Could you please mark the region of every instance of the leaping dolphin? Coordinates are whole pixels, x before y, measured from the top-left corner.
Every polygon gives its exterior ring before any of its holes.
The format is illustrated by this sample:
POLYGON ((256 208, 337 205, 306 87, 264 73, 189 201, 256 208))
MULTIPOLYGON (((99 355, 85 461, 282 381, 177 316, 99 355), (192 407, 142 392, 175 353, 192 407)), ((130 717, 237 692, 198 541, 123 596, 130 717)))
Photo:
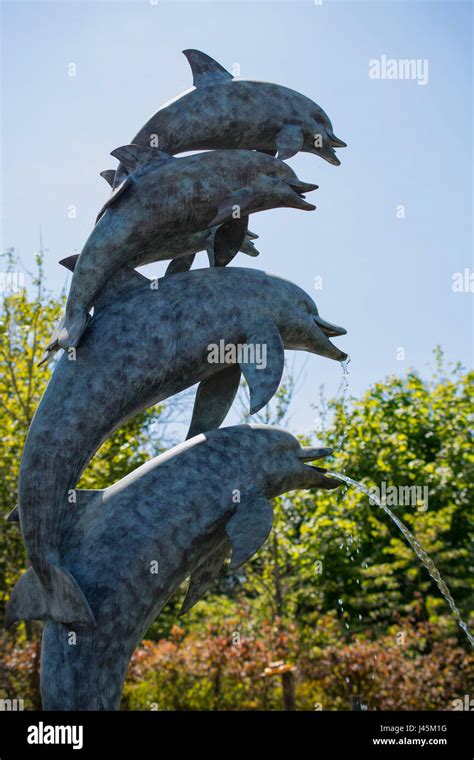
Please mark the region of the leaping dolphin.
MULTIPOLYGON (((162 260, 172 259, 165 274, 171 274, 186 270, 191 267, 197 252, 206 250, 208 254, 210 265, 219 266, 224 266, 231 261, 236 251, 236 241, 229 235, 231 223, 225 221, 224 225, 219 225, 209 229, 183 235, 179 234, 167 240, 163 248, 157 251, 153 251, 149 256, 140 261, 140 266, 162 260)), ((247 255, 254 257, 258 256, 259 252, 253 242, 259 236, 247 229, 244 239, 239 250, 247 255)), ((78 253, 59 262, 73 271, 78 258, 78 253)), ((112 186, 115 175, 115 170, 105 170, 99 174, 112 186)))
MULTIPOLYGON (((60 358, 34 416, 23 450, 19 476, 19 518, 28 556, 43 590, 44 615, 58 622, 73 624, 92 624, 95 619, 88 602, 72 574, 62 566, 61 541, 63 523, 71 508, 68 497, 95 451, 112 432, 137 413, 199 382, 189 436, 219 427, 231 407, 242 372, 249 386, 251 415, 268 403, 278 388, 284 365, 284 349, 303 350, 340 361, 348 356, 333 345, 328 337, 343 335, 346 331, 321 319, 314 301, 297 285, 257 270, 233 267, 194 270, 161 278, 156 291, 151 281, 131 270, 120 270, 96 302, 94 315, 75 355, 67 352, 60 358), (250 354, 221 357, 211 361, 211 348, 221 342, 227 346, 265 347, 266 367, 257 364, 250 354)), ((35 589, 26 576, 14 588, 7 609, 7 623, 36 614, 35 589)))
POLYGON ((235 253, 242 245, 247 228, 248 214, 278 207, 290 207, 305 210, 314 210, 315 206, 304 199, 303 193, 316 189, 317 185, 301 182, 291 168, 279 160, 261 153, 241 150, 206 152, 178 159, 155 149, 129 144, 112 152, 125 163, 130 173, 110 197, 99 214, 98 222, 87 240, 75 267, 64 315, 49 344, 48 351, 77 346, 90 317, 89 312, 101 290, 115 271, 125 265, 134 267, 151 261, 164 252, 167 257, 172 251, 165 244, 175 238, 177 229, 184 235, 222 225, 216 231, 213 246, 219 250, 221 235, 227 240, 234 237, 235 253))
MULTIPOLYGON (((183 151, 239 148, 274 153, 286 160, 300 151, 316 154, 335 166, 341 164, 334 150, 347 144, 335 136, 329 117, 315 102, 296 91, 277 84, 257 81, 235 80, 229 72, 209 56, 197 50, 189 49, 183 51, 192 69, 194 87, 161 107, 145 124, 133 138, 132 143, 157 147, 174 155, 183 151)), ((126 167, 122 163, 113 182, 118 186, 126 174, 126 167)))
POLYGON ((43 636, 41 677, 43 710, 111 710, 119 708, 121 691, 129 659, 148 628, 165 604, 187 577, 191 579, 180 614, 184 614, 202 597, 230 554, 230 568, 236 568, 252 557, 266 539, 272 527, 273 511, 270 499, 296 489, 335 489, 341 482, 325 475, 325 470, 309 463, 331 454, 331 450, 301 446, 294 436, 282 429, 261 425, 237 425, 197 436, 148 462, 105 490, 76 492, 77 502, 71 506, 62 534, 62 554, 64 566, 77 580, 89 600, 97 628, 78 629, 75 646, 70 646, 67 627, 49 621, 47 601, 33 569, 29 569, 20 582, 31 589, 29 616, 46 620, 43 636))

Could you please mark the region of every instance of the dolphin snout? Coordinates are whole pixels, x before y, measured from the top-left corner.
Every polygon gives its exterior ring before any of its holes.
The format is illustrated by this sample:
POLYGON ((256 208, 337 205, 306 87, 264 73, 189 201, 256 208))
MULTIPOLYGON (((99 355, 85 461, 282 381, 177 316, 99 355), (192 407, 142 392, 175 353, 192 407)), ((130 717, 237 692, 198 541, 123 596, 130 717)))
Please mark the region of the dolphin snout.
POLYGON ((314 317, 317 324, 321 329, 324 334, 328 337, 334 337, 341 336, 347 334, 347 330, 344 328, 333 324, 323 319, 318 315, 314 317))
POLYGON ((318 189, 318 185, 303 182, 298 179, 288 182, 288 186, 291 192, 291 199, 288 203, 288 205, 301 210, 315 210, 316 206, 305 200, 304 193, 318 189))
POLYGON ((332 344, 328 338, 346 334, 346 330, 344 328, 337 326, 325 321, 318 314, 313 316, 315 332, 314 337, 314 346, 311 350, 320 355, 339 361, 345 361, 349 356, 345 353, 332 344))
POLYGON ((328 136, 331 143, 334 147, 339 147, 344 148, 342 147, 347 147, 347 144, 334 135, 334 133, 330 132, 328 132, 328 136))
POLYGON ((301 446, 301 450, 298 454, 298 458, 305 462, 306 462, 332 455, 334 449, 328 448, 302 447, 301 446))
POLYGON ((292 182, 290 186, 296 192, 300 194, 313 191, 319 188, 319 186, 315 184, 310 183, 306 183, 300 180, 296 182, 292 182))

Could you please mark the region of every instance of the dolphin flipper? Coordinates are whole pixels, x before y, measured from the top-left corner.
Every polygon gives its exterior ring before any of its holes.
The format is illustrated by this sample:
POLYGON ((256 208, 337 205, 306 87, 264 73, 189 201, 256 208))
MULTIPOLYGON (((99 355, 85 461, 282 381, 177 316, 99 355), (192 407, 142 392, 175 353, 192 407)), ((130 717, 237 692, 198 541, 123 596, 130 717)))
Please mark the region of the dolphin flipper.
POLYGON ((250 414, 254 414, 268 404, 277 390, 280 383, 284 367, 284 349, 280 334, 276 326, 270 319, 252 326, 246 333, 246 345, 255 346, 255 353, 260 346, 262 350, 262 359, 264 358, 263 348, 266 352, 266 367, 258 368, 257 362, 241 362, 240 366, 249 387, 250 395, 250 414))
POLYGON ((214 579, 219 573, 230 551, 230 542, 226 537, 219 545, 217 549, 192 573, 186 595, 179 613, 178 617, 182 616, 198 602, 202 598, 214 579))
POLYGON ((232 545, 232 555, 230 568, 235 569, 253 556, 265 541, 272 527, 273 521, 273 508, 271 504, 263 495, 258 493, 243 497, 242 501, 238 506, 236 511, 227 524, 226 530, 232 545))
POLYGON ((298 153, 302 149, 304 141, 303 133, 300 126, 293 124, 286 124, 277 134, 275 140, 278 151, 278 158, 282 160, 288 159, 298 153))
POLYGON ((189 63, 193 74, 193 83, 196 88, 221 82, 227 82, 233 79, 233 75, 216 61, 206 54, 198 50, 192 49, 187 49, 182 51, 189 63))
POLYGON ((242 247, 244 243, 248 227, 248 216, 244 215, 237 219, 230 220, 218 228, 214 237, 214 260, 215 266, 223 267, 227 265, 235 256, 242 247))
POLYGON ((165 272, 165 277, 174 274, 187 271, 190 269, 194 261, 196 254, 189 254, 191 255, 184 256, 174 259, 172 259, 165 272))
POLYGON ((233 219, 238 220, 243 212, 252 202, 254 196, 253 189, 245 187, 229 195, 219 204, 217 212, 213 219, 207 226, 211 227, 233 219), (238 216, 234 215, 238 212, 238 216))
POLYGON ((95 624, 95 619, 91 609, 77 582, 67 570, 52 565, 48 566, 50 588, 46 590, 31 567, 21 576, 13 590, 6 608, 5 622, 7 629, 20 620, 44 620, 51 619, 61 623, 91 626, 95 624))
POLYGON ((217 429, 224 420, 233 402, 239 386, 241 371, 238 365, 233 365, 202 381, 199 385, 196 395, 192 418, 186 440, 209 430, 217 429))
MULTIPOLYGON (((230 219, 211 232, 206 243, 206 250, 208 255, 210 267, 215 266, 222 267, 227 265, 243 247, 246 237, 248 226, 248 216, 244 215, 234 219, 230 219)), ((254 248, 253 244, 249 240, 249 245, 254 248)))

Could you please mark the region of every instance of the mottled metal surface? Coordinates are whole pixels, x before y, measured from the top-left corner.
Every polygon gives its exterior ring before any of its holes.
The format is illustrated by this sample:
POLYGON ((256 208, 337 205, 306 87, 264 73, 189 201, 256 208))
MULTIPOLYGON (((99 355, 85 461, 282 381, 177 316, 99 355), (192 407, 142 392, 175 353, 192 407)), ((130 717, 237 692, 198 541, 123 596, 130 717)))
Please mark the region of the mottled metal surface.
MULTIPOLYGON (((286 159, 300 151, 312 153, 335 165, 341 164, 334 150, 338 147, 345 147, 345 143, 335 136, 330 119, 320 106, 297 91, 275 84, 256 81, 236 80, 208 55, 196 50, 183 51, 192 66, 195 87, 161 107, 145 124, 131 142, 148 146, 152 145, 173 154, 193 150, 208 150, 236 148, 274 152, 278 151, 279 158, 286 159)), ((115 185, 120 184, 126 174, 126 168, 120 165, 115 180, 115 185)))
MULTIPOLYGON (((88 598, 97 623, 95 628, 75 628, 75 636, 71 634, 71 627, 48 621, 44 627, 41 669, 42 706, 47 710, 118 710, 123 682, 131 655, 150 625, 185 578, 192 575, 183 611, 190 608, 206 591, 228 554, 232 552, 231 567, 237 566, 251 557, 266 539, 272 523, 272 509, 269 499, 295 489, 335 488, 341 483, 306 463, 329 454, 330 450, 302 448, 292 435, 277 428, 241 425, 210 432, 195 438, 150 461, 114 485, 102 491, 77 491, 77 504, 70 506, 62 537, 62 557, 64 565, 75 577, 88 598)), ((34 570, 27 573, 34 578, 34 570)))
POLYGON ((183 158, 164 157, 160 151, 134 146, 126 146, 113 152, 126 158, 132 172, 114 192, 99 216, 99 220, 82 249, 72 279, 64 317, 50 344, 50 348, 77 346, 88 321, 88 311, 95 304, 96 298, 113 273, 124 265, 135 266, 151 261, 165 248, 167 240, 176 238, 176 231, 183 235, 226 223, 224 234, 231 238, 234 252, 239 250, 246 232, 248 214, 278 207, 291 207, 304 210, 314 210, 315 206, 304 200, 302 193, 316 189, 316 185, 301 182, 291 168, 276 158, 252 151, 222 151, 206 152, 183 158))
MULTIPOLYGON (((141 266, 158 261, 172 259, 165 274, 176 273, 180 271, 187 271, 193 263, 196 253, 207 250, 211 265, 220 266, 226 265, 234 256, 234 249, 237 244, 233 239, 232 230, 229 232, 230 223, 225 223, 198 232, 174 236, 166 240, 162 248, 157 249, 142 258, 135 266, 141 266)), ((252 241, 259 237, 248 230, 246 234, 241 230, 244 238, 239 250, 252 257, 257 257, 260 253, 252 241)), ((59 263, 74 272, 80 254, 74 254, 63 259, 59 263)))
MULTIPOLYGON (((25 443, 19 476, 19 507, 21 527, 29 558, 47 592, 47 609, 39 611, 61 622, 91 622, 92 616, 86 600, 73 578, 61 572, 61 536, 63 520, 69 506, 68 491, 74 488, 92 455, 112 431, 138 412, 203 380, 203 390, 193 416, 193 434, 221 425, 232 401, 239 375, 233 377, 233 390, 227 391, 227 377, 221 387, 208 384, 211 377, 232 369, 227 364, 209 364, 209 346, 222 341, 233 346, 248 343, 267 348, 266 369, 243 360, 240 366, 250 387, 251 413, 256 412, 271 399, 278 386, 283 368, 283 348, 307 351, 341 361, 347 356, 331 343, 328 336, 345 334, 345 330, 323 322, 312 299, 296 285, 260 271, 233 267, 195 270, 162 278, 157 286, 135 272, 121 270, 105 291, 75 356, 66 351, 58 362, 34 418, 25 443)), ((36 601, 21 580, 14 590, 7 609, 7 623, 38 616, 36 601)))

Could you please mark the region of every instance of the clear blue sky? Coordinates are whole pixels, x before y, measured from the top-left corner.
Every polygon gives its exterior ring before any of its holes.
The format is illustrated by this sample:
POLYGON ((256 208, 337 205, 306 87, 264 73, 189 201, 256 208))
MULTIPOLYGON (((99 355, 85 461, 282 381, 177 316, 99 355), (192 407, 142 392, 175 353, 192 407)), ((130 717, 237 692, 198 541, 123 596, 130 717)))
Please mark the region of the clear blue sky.
MULTIPOLYGON (((350 375, 351 393, 361 393, 371 382, 414 365, 426 374, 434 345, 441 344, 449 358, 471 365, 473 340, 472 293, 452 293, 452 274, 472 267, 472 89, 471 58, 472 6, 467 2, 322 2, 167 2, 47 2, 3 2, 3 247, 17 247, 26 266, 31 266, 42 225, 49 288, 59 292, 67 279, 57 260, 80 249, 109 190, 98 172, 116 165, 109 151, 128 142, 156 107, 191 86, 191 73, 181 50, 189 47, 204 50, 228 68, 238 62, 242 78, 272 81, 297 89, 319 103, 332 119, 336 134, 349 144, 339 152, 343 164, 338 168, 303 153, 290 161, 302 179, 320 184, 313 196, 318 207, 315 213, 279 210, 253 216, 250 227, 259 233, 260 259, 239 256, 235 264, 260 268, 289 278, 313 294, 324 317, 347 327, 348 335, 335 341, 351 355, 350 375), (429 59, 429 82, 424 87, 411 80, 373 80, 368 77, 369 60, 382 57, 429 59), (316 276, 323 276, 323 290, 315 291, 313 285, 316 276), (405 206, 405 220, 396 219, 396 206, 405 206), (67 207, 77 206, 77 219, 68 219, 67 207), (77 77, 67 76, 69 63, 76 63, 77 77), (405 349, 405 362, 396 359, 399 346, 405 349)), ((304 380, 293 408, 291 427, 300 433, 311 429, 319 385, 324 382, 328 396, 338 391, 341 366, 318 356, 305 360, 304 380)), ((151 272, 162 273, 164 265, 156 265, 151 272)))

